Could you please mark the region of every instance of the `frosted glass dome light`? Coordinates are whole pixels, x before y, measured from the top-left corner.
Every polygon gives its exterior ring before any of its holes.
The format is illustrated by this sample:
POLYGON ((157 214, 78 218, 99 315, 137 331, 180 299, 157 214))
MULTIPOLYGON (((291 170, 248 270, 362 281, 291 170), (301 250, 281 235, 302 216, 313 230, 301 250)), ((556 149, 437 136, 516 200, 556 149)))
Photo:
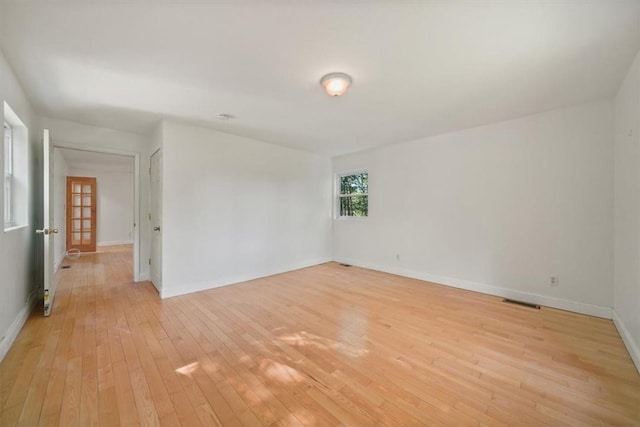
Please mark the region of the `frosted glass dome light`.
POLYGON ((344 73, 331 73, 324 76, 321 80, 321 84, 327 94, 331 96, 338 96, 342 95, 346 92, 350 85, 352 81, 351 77, 344 73))

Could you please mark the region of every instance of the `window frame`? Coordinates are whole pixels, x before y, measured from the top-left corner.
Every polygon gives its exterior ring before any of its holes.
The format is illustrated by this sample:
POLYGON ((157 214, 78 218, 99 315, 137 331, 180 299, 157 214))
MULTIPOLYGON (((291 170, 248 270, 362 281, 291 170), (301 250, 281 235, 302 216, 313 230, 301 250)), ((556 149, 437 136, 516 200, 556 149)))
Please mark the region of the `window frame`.
POLYGON ((3 125, 3 155, 5 148, 5 135, 10 135, 11 146, 10 161, 10 171, 5 169, 5 163, 2 164, 3 174, 3 185, 9 189, 3 199, 3 213, 4 233, 28 227, 30 223, 30 212, 32 208, 30 201, 30 191, 32 183, 30 172, 32 171, 30 162, 29 129, 5 100, 3 106, 3 124, 7 124, 8 130, 3 125))
POLYGON ((334 199, 335 207, 335 212, 334 219, 341 220, 346 220, 350 221, 355 220, 366 220, 369 216, 369 191, 368 182, 369 174, 368 169, 357 169, 335 174, 335 195, 334 199), (367 196, 367 215, 363 216, 347 215, 341 215, 341 199, 349 197, 353 197, 356 196, 367 196), (348 176, 360 175, 363 174, 367 174, 367 189, 366 193, 362 193, 342 194, 341 189, 341 182, 342 178, 348 176))
POLYGON ((14 227, 16 223, 14 215, 14 163, 15 143, 13 126, 5 120, 3 130, 3 138, 4 162, 3 166, 4 184, 4 228, 7 229, 14 227))

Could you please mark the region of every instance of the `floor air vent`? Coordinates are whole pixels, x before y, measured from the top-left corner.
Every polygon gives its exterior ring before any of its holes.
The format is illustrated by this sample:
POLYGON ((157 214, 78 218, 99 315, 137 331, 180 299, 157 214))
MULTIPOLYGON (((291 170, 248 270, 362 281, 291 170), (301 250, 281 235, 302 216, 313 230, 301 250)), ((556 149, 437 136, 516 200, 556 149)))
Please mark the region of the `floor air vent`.
POLYGON ((59 268, 65 269, 67 269, 71 268, 71 265, 64 265, 59 268))
POLYGON ((351 267, 351 266, 350 264, 340 263, 341 266, 347 267, 351 267))
POLYGON ((503 302, 522 306, 535 309, 541 309, 541 306, 534 304, 526 302, 516 300, 508 299, 503 299, 503 302))

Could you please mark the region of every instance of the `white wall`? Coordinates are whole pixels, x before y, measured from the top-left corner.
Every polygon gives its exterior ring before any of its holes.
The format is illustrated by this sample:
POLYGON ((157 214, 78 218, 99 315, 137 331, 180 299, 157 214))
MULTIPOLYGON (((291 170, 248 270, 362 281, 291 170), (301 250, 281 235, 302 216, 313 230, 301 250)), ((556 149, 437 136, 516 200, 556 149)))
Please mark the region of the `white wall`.
MULTIPOLYGON (((6 101, 27 127, 29 136, 28 159, 29 195, 28 212, 28 226, 6 232, 0 229, 0 361, 4 357, 14 339, 28 316, 32 299, 42 284, 36 261, 36 250, 35 226, 41 221, 40 204, 36 203, 40 177, 39 172, 41 160, 40 156, 41 136, 36 117, 29 102, 16 77, 0 51, 0 101, 6 101)), ((0 203, 4 203, 4 186, 0 186, 0 203)), ((0 149, 0 165, 4 164, 4 151, 0 149)), ((0 116, 5 114, 0 107, 0 116)), ((0 212, 4 212, 4 207, 0 212)))
POLYGON ((613 121, 611 102, 599 102, 570 108, 335 158, 333 162, 334 174, 365 167, 369 170, 370 200, 369 218, 355 221, 334 220, 334 260, 441 283, 607 317, 611 317, 613 268, 613 121), (549 286, 549 276, 559 276, 559 287, 549 286))
POLYGON ((166 122, 162 130, 163 168, 163 281, 162 298, 251 279, 324 262, 331 260, 331 164, 328 158, 208 129, 166 122))
POLYGON ((126 151, 140 154, 140 167, 141 171, 140 182, 140 249, 139 264, 141 280, 149 280, 149 267, 148 262, 149 254, 150 228, 146 215, 149 209, 149 181, 147 171, 149 167, 150 136, 142 135, 110 129, 86 125, 67 121, 48 118, 41 118, 42 127, 49 129, 54 144, 80 146, 88 148, 99 148, 126 151))
MULTIPOLYGON (((96 230, 97 246, 125 244, 133 244, 134 202, 134 176, 133 172, 113 170, 102 170, 98 167, 86 168, 72 166, 69 171, 69 176, 95 177, 97 182, 97 210, 96 214, 97 218, 96 230)), ((133 158, 130 163, 133 170, 133 158)))
POLYGON ((639 53, 621 86, 615 100, 615 275, 614 320, 636 365, 640 371, 640 53, 639 53))
POLYGON ((67 163, 59 149, 54 148, 53 153, 53 183, 52 181, 53 190, 54 218, 52 226, 58 229, 59 233, 54 236, 54 262, 56 271, 64 259, 66 252, 66 180, 69 170, 67 163))

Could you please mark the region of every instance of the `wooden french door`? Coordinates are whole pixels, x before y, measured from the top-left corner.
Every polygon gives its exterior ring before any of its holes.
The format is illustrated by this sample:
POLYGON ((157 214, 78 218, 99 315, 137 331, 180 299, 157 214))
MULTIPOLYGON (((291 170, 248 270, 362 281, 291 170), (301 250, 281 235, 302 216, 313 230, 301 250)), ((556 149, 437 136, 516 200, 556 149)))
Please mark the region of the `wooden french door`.
POLYGON ((97 187, 96 178, 92 177, 67 177, 67 209, 66 234, 67 250, 76 248, 82 252, 96 252, 96 195, 97 187))

